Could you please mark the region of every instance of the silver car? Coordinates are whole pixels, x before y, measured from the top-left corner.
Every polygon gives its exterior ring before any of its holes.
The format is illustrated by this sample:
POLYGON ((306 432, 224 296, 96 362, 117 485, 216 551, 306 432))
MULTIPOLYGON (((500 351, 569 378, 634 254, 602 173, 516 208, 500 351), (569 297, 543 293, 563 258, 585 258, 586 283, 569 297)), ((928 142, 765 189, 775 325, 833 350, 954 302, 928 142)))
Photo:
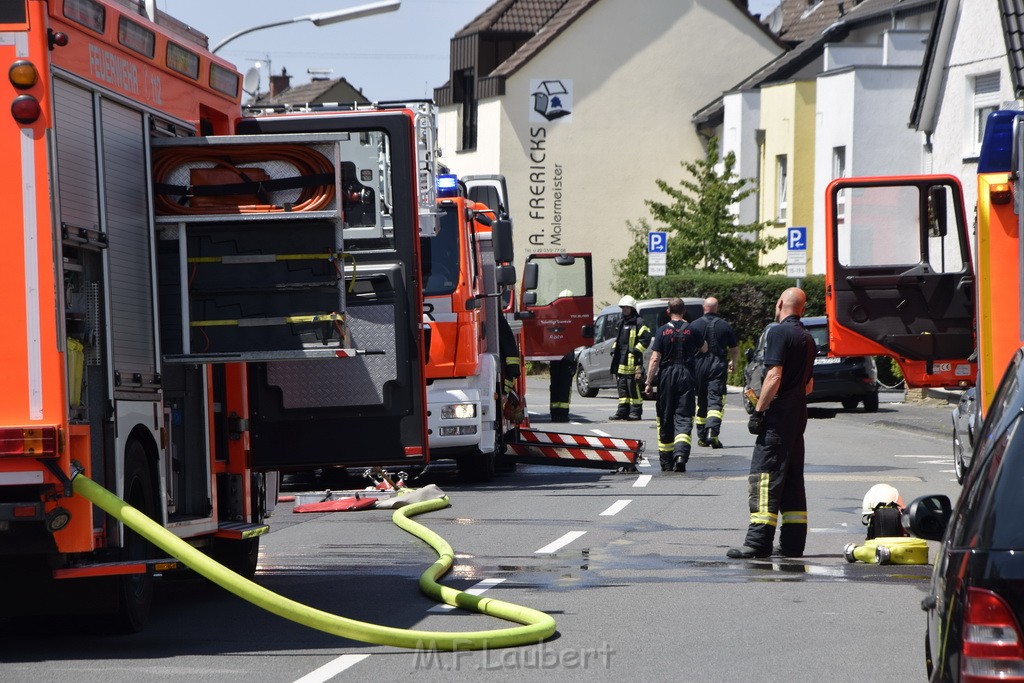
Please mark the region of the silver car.
POLYGON ((971 387, 962 393, 959 401, 952 411, 953 435, 953 452, 955 473, 958 483, 962 484, 972 466, 975 441, 975 436, 981 428, 979 411, 980 405, 977 399, 976 387, 971 387))
MULTIPOLYGON (((594 325, 594 344, 589 347, 581 347, 576 350, 577 356, 576 386, 579 394, 585 397, 595 397, 600 389, 615 389, 617 378, 610 373, 611 361, 611 350, 621 317, 621 310, 616 304, 604 308, 597 314, 594 325)), ((667 306, 669 298, 641 300, 637 302, 638 313, 653 333, 659 326, 668 322, 667 306)), ((686 307, 685 318, 691 321, 703 316, 703 299, 691 297, 683 298, 686 307)), ((644 367, 646 367, 651 353, 649 348, 644 355, 644 367)))

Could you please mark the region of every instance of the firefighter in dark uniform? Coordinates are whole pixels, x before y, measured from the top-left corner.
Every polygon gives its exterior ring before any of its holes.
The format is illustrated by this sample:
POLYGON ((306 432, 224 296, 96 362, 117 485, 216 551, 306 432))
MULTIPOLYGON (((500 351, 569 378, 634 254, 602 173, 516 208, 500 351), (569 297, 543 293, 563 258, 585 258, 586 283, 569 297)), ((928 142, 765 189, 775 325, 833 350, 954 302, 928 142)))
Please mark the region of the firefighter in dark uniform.
POLYGON ((760 396, 748 423, 748 430, 757 437, 753 453, 748 484, 750 521, 743 547, 729 549, 727 556, 735 559, 771 556, 776 527, 781 523, 777 553, 789 557, 801 557, 804 551, 807 533, 807 511, 804 481, 804 433, 807 421, 807 395, 813 388, 812 368, 816 352, 814 340, 799 322, 806 305, 806 295, 800 288, 789 288, 782 293, 776 305, 776 320, 780 323, 767 332, 764 360, 766 371, 760 396))
POLYGON ((499 354, 501 358, 502 369, 503 390, 506 395, 513 391, 517 380, 521 374, 521 362, 519 346, 515 335, 505 315, 499 311, 498 318, 498 330, 499 354))
POLYGON ((718 316, 719 301, 713 297, 707 297, 703 303, 704 316, 693 322, 693 326, 701 329, 708 344, 708 351, 697 355, 696 364, 696 378, 697 382, 695 422, 699 446, 718 449, 724 447, 719 438, 723 415, 728 375, 735 368, 739 355, 738 343, 734 331, 727 321, 718 316))
POLYGON ((658 452, 662 471, 685 472, 691 449, 691 432, 693 423, 696 383, 694 362, 697 353, 707 351, 707 343, 700 328, 684 321, 685 304, 681 298, 672 298, 668 306, 670 321, 657 329, 654 336, 645 392, 651 394, 654 378, 657 377, 658 452))
MULTIPOLYGON (((549 385, 549 405, 550 419, 552 423, 564 423, 570 421, 570 404, 572 383, 577 364, 575 351, 568 353, 559 360, 554 360, 549 363, 550 380, 549 385)), ((565 289, 558 293, 558 298, 574 296, 572 290, 565 289)))
POLYGON ((576 366, 575 351, 565 355, 562 359, 550 362, 549 367, 550 372, 549 401, 550 420, 554 423, 570 422, 570 403, 572 382, 576 366))
POLYGON ((612 360, 610 370, 611 374, 617 377, 618 403, 617 412, 609 419, 614 420, 642 420, 643 399, 640 387, 640 378, 643 368, 643 354, 650 344, 652 333, 638 313, 635 299, 627 294, 621 298, 618 304, 622 313, 611 352, 612 360))

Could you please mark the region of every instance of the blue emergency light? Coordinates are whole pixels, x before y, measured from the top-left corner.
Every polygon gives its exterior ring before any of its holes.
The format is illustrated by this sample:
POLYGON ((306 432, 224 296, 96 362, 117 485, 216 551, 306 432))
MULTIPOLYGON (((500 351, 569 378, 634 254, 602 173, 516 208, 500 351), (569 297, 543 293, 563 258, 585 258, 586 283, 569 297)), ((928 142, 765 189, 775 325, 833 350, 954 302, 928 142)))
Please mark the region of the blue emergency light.
POLYGON ((1009 110, 1000 110, 991 113, 988 117, 979 158, 977 173, 988 173, 1011 172, 1013 149, 1013 131, 1015 119, 1021 112, 1009 110))
POLYGON ((455 197, 459 195, 458 179, 456 175, 452 174, 439 174, 436 179, 436 185, 438 197, 455 197))

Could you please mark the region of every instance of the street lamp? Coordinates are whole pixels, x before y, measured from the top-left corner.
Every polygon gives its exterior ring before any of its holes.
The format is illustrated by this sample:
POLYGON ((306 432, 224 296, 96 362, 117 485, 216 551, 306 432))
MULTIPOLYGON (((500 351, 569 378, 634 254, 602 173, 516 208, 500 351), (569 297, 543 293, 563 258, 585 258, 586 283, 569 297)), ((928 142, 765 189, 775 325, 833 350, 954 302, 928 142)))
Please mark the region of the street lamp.
POLYGON ((235 33, 220 41, 211 51, 215 53, 227 44, 237 38, 249 33, 268 28, 307 21, 318 27, 396 10, 400 8, 401 0, 383 0, 346 9, 305 15, 251 27, 235 33))

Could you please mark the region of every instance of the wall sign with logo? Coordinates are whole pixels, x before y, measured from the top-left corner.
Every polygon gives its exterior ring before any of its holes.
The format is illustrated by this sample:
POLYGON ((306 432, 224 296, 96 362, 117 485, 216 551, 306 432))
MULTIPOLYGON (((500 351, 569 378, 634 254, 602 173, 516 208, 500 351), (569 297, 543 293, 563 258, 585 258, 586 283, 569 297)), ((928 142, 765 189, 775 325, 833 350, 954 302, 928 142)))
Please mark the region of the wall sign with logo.
POLYGON ((534 123, 545 123, 555 121, 566 123, 571 122, 573 105, 572 80, 543 80, 535 79, 530 81, 530 115, 529 122, 534 123))
POLYGON ((556 129, 561 125, 572 122, 572 81, 568 79, 532 79, 530 83, 529 112, 528 183, 528 213, 529 225, 528 252, 563 251, 568 249, 563 240, 564 217, 563 210, 566 171, 564 165, 554 161, 551 151, 551 141, 557 139, 556 129))

